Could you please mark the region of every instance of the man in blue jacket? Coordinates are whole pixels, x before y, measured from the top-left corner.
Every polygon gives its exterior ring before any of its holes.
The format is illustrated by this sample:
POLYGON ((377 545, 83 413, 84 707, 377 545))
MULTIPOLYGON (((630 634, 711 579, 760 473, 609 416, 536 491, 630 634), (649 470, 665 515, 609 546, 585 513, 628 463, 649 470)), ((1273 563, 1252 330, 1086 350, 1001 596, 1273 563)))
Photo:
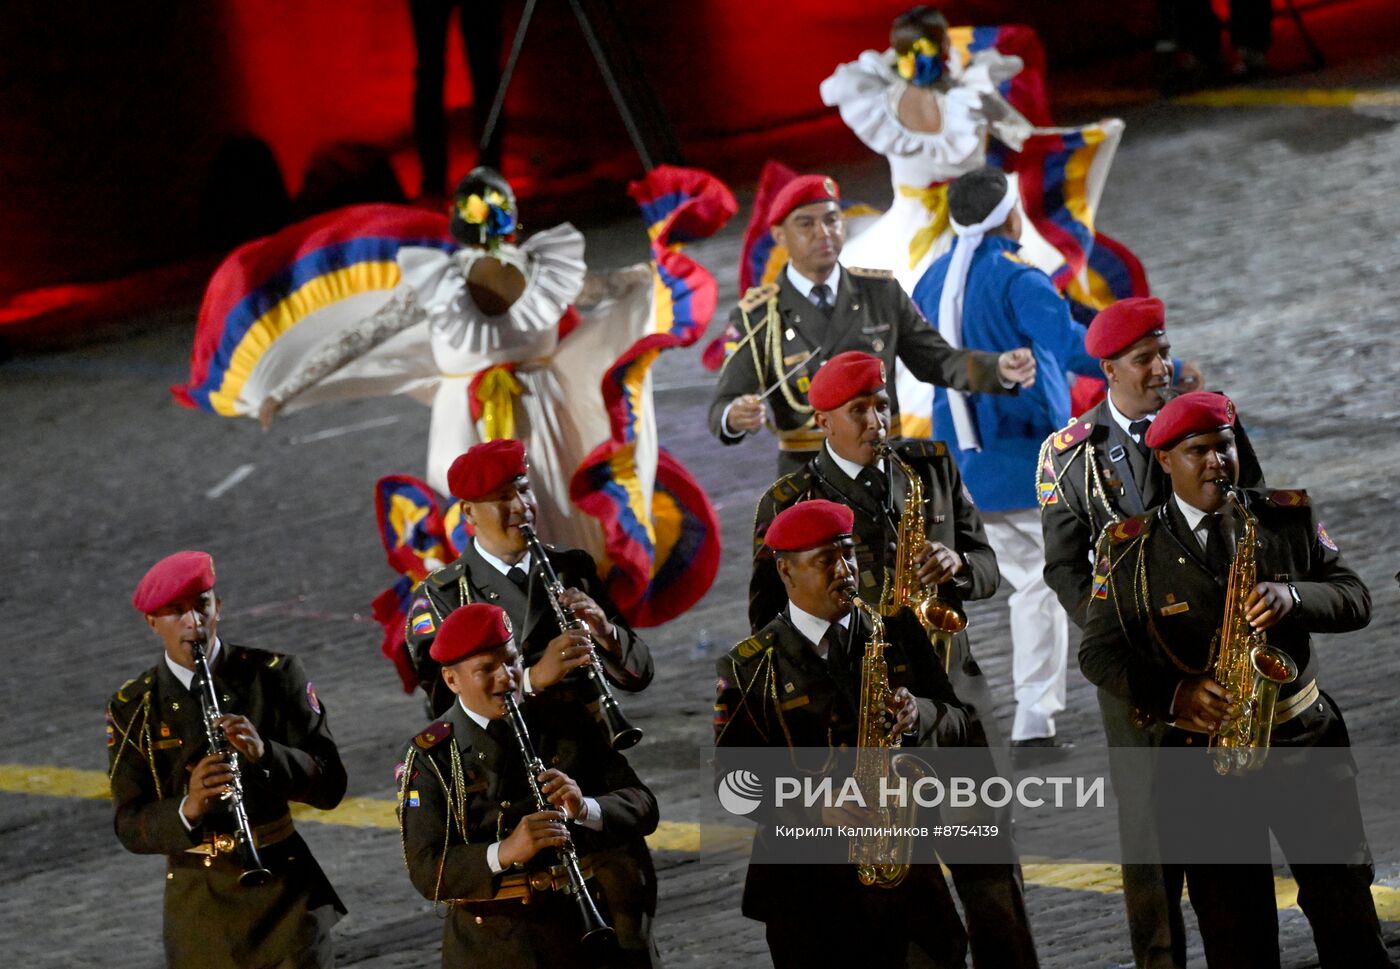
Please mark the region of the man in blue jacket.
POLYGON ((913 300, 952 346, 988 350, 1029 345, 1037 362, 1037 382, 1013 397, 937 390, 933 410, 934 436, 945 440, 981 513, 1003 577, 1014 589, 1010 602, 1016 711, 1011 735, 1013 746, 1066 746, 1056 735, 1054 715, 1065 707, 1068 635, 1068 617, 1043 579, 1044 547, 1034 482, 1040 443, 1071 417, 1067 371, 1098 376, 1098 363, 1084 352, 1085 328, 1072 319, 1068 305, 1044 273, 1018 256, 1021 215, 1016 209, 1017 191, 1000 170, 985 167, 962 176, 949 187, 949 212, 958 240, 951 251, 932 264, 915 288, 913 300))

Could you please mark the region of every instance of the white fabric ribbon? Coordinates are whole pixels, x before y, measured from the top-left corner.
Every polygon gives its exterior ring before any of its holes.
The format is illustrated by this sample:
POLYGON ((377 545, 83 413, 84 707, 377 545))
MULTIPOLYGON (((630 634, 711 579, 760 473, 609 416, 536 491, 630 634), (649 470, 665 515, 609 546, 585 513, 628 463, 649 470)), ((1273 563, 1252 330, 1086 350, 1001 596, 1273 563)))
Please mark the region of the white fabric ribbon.
MULTIPOLYGON (((1000 226, 1008 219, 1016 203, 1018 195, 1014 182, 1009 179, 1006 194, 985 219, 975 225, 965 226, 950 217, 950 223, 957 238, 951 253, 949 266, 939 301, 938 329, 941 336, 954 348, 961 348, 964 298, 967 279, 971 263, 987 232, 1000 226)), ((951 389, 947 391, 958 447, 964 451, 981 451, 980 437, 965 393, 951 389)))

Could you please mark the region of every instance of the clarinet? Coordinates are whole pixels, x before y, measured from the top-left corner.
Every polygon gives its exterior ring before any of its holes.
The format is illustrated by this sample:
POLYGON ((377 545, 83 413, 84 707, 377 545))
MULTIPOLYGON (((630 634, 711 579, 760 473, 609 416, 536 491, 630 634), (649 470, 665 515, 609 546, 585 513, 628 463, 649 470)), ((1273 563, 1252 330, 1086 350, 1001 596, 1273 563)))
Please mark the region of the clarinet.
MULTIPOLYGON (((573 843, 569 841, 555 849, 567 880, 563 890, 574 898, 583 927, 581 941, 586 944, 604 943, 614 937, 614 930, 604 921, 588 891, 573 843)), ((546 769, 532 745, 525 721, 513 694, 508 692, 505 697, 506 718, 514 735, 525 766, 527 779, 537 810, 552 811, 557 809, 545 798, 537 777, 546 769)))
POLYGON ((266 884, 272 876, 259 857, 252 828, 246 807, 238 754, 219 726, 218 721, 222 716, 205 650, 205 643, 202 639, 191 644, 207 741, 211 753, 224 755, 232 773, 231 788, 220 797, 228 803, 236 824, 234 835, 217 835, 214 842, 215 851, 236 851, 245 869, 239 878, 239 884, 246 887, 255 887, 266 884))
MULTIPOLYGON (((599 700, 599 714, 607 731, 612 749, 622 751, 636 745, 642 738, 643 732, 628 721, 611 689, 595 650, 583 671, 596 690, 599 700)), ((545 582, 548 597, 561 630, 581 630, 587 628, 585 623, 566 608, 563 602, 564 588, 532 526, 522 523, 519 528, 529 547, 534 560, 538 562, 545 582)))

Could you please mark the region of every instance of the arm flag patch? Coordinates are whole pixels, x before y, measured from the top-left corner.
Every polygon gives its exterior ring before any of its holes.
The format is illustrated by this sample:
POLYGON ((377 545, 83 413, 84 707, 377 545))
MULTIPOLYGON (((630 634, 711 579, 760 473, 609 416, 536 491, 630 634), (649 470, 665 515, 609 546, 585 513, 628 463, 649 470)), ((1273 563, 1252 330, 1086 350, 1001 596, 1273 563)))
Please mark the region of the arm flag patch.
POLYGON ((1337 546, 1328 534, 1323 524, 1319 522, 1317 528, 1317 532, 1316 536, 1319 543, 1332 552, 1338 552, 1339 550, 1337 546))

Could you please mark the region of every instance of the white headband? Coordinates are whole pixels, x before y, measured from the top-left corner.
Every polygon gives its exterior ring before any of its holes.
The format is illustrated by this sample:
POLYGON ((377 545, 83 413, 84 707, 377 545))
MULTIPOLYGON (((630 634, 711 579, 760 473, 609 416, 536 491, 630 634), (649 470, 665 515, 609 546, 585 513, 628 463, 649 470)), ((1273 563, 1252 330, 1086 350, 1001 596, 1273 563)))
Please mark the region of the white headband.
MULTIPOLYGON (((1015 206, 1019 196, 1014 183, 1008 178, 1005 195, 983 220, 971 226, 964 226, 950 215, 949 221, 957 238, 950 257, 950 262, 939 302, 938 330, 945 340, 956 349, 961 347, 963 309, 966 283, 971 263, 987 232, 1004 224, 1015 206)), ((964 393, 948 389, 948 396, 959 448, 964 451, 980 451, 980 438, 964 393)))

